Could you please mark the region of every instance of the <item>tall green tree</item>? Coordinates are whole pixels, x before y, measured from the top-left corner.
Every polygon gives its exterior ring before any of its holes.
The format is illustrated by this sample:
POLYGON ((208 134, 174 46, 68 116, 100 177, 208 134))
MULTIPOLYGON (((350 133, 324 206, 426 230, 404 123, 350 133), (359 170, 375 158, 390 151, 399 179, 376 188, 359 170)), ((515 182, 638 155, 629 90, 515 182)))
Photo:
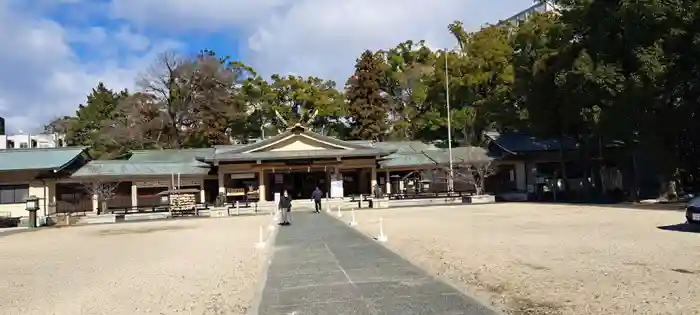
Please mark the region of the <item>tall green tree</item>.
MULTIPOLYGON (((510 42, 510 28, 502 26, 489 26, 471 33, 465 31, 461 22, 455 22, 447 26, 457 42, 459 49, 441 56, 443 68, 447 58, 451 107, 453 110, 452 127, 461 131, 463 141, 468 144, 477 145, 482 144, 482 132, 490 130, 511 131, 519 127, 521 113, 511 100, 511 90, 514 82, 513 55, 513 49, 510 42)), ((440 89, 436 84, 435 88, 440 89)))
POLYGON ((117 109, 119 102, 129 96, 129 92, 125 90, 118 92, 113 91, 100 82, 91 92, 87 97, 85 104, 79 105, 74 117, 65 117, 61 119, 60 128, 58 120, 52 124, 62 130, 58 130, 66 133, 66 141, 71 145, 75 145, 86 146, 90 148, 90 154, 96 158, 101 158, 112 157, 116 149, 101 136, 110 121, 116 118, 119 113, 117 109))
POLYGON ((390 106, 389 121, 391 132, 390 137, 398 139, 416 139, 423 130, 436 128, 434 119, 435 115, 433 106, 428 100, 428 92, 432 77, 435 59, 435 54, 426 46, 424 41, 415 42, 408 40, 389 50, 380 52, 384 60, 383 69, 382 88, 387 94, 390 106))
MULTIPOLYGON (((270 85, 270 93, 267 99, 271 112, 277 111, 289 125, 299 122, 308 124, 318 132, 326 134, 336 135, 343 134, 345 126, 341 119, 344 115, 343 96, 335 87, 335 82, 311 76, 306 78, 299 76, 287 75, 289 76, 272 75, 270 85), (314 111, 318 114, 313 116, 314 111)), ((276 127, 281 130, 287 126, 276 115, 270 118, 276 127)))
POLYGON ((358 139, 380 141, 384 140, 387 136, 388 132, 388 125, 389 103, 381 88, 382 78, 382 58, 380 54, 376 54, 371 51, 367 50, 360 57, 356 62, 354 74, 348 80, 346 86, 346 92, 348 119, 352 128, 351 136, 358 139))

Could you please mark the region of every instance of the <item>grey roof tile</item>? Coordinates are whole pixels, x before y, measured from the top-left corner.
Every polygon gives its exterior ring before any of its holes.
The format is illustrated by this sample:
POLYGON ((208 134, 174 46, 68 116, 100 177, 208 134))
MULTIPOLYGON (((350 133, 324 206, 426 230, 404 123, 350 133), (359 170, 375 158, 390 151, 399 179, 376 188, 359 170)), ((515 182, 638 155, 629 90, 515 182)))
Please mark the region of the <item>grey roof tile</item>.
POLYGON ((214 154, 216 148, 193 148, 191 149, 175 149, 153 150, 136 150, 131 152, 132 154, 128 161, 139 162, 176 162, 183 163, 195 161, 197 156, 204 156, 214 154))
POLYGON ((74 173, 71 177, 76 178, 80 178, 102 176, 159 176, 175 174, 188 175, 204 175, 208 173, 210 169, 209 165, 199 162, 182 163, 174 162, 141 162, 126 160, 102 160, 98 161, 92 161, 87 164, 74 173))

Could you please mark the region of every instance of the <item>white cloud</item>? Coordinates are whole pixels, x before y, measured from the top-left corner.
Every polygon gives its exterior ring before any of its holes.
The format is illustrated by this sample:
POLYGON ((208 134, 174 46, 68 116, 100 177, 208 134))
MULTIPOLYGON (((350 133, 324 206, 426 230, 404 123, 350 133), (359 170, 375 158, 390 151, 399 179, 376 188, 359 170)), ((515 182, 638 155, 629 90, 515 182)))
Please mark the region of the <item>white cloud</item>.
POLYGON ((116 39, 123 45, 133 51, 143 51, 149 48, 151 43, 148 37, 139 34, 134 32, 127 26, 123 26, 115 35, 116 39))
POLYGON ((155 54, 177 46, 176 42, 160 41, 144 36, 142 31, 176 37, 180 34, 205 34, 212 32, 231 35, 229 40, 239 42, 244 60, 266 75, 273 73, 311 75, 334 79, 341 87, 351 72, 355 59, 365 49, 389 48, 407 39, 425 39, 433 47, 451 47, 455 44, 445 27, 454 20, 462 20, 470 29, 507 17, 530 5, 532 0, 277 0, 113 0, 106 2, 63 0, 63 4, 47 0, 34 0, 37 12, 31 13, 25 0, 0 0, 0 100, 0 116, 8 117, 8 125, 12 130, 36 126, 58 114, 70 114, 97 82, 102 81, 114 88, 131 87, 138 72, 146 69, 155 54), (65 16, 75 22, 71 28, 39 15, 62 5, 71 7, 65 16), (94 26, 87 17, 102 14, 125 26, 115 29, 94 26), (76 52, 76 47, 81 47, 81 55, 87 50, 98 61, 84 62, 76 52))
POLYGON ((246 60, 263 73, 294 73, 302 75, 313 75, 335 79, 341 87, 351 70, 356 58, 364 49, 377 49, 391 47, 407 39, 425 39, 433 47, 453 47, 454 41, 445 27, 454 20, 462 20, 468 28, 476 28, 488 22, 495 22, 530 6, 534 0, 495 0, 491 1, 461 0, 249 0, 232 1, 226 0, 202 0, 195 2, 187 0, 112 0, 113 16, 130 20, 139 25, 148 25, 178 30, 184 27, 209 31, 235 29, 245 35, 247 47, 243 51, 246 60))
POLYGON ((53 21, 14 6, 10 3, 0 1, 0 81, 0 116, 5 117, 8 131, 33 130, 59 115, 72 114, 91 89, 100 81, 115 89, 132 87, 138 71, 146 68, 157 52, 173 48, 176 43, 168 42, 158 42, 154 44, 126 30, 114 33, 99 27, 77 28, 66 28, 53 21), (99 59, 91 62, 81 61, 71 44, 80 44, 91 50, 111 49, 119 45, 110 43, 114 37, 114 42, 127 43, 130 48, 148 49, 148 51, 133 55, 124 62, 122 58, 108 59, 99 59))
POLYGON ((200 0, 196 1, 188 0, 111 0, 110 9, 112 17, 131 21, 140 27, 147 27, 180 31, 199 30, 210 31, 238 27, 244 28, 248 25, 254 26, 259 20, 264 19, 271 13, 290 5, 296 0, 200 0))

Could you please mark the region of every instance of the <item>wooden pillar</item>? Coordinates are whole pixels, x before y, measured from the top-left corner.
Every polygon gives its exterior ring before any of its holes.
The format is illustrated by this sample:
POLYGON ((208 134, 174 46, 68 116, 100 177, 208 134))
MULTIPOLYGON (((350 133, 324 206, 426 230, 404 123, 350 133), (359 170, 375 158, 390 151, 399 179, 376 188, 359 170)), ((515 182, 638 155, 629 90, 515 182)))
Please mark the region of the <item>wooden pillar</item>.
POLYGON ((201 179, 200 186, 200 203, 205 204, 206 202, 206 194, 204 182, 204 179, 201 179))
POLYGON ((370 193, 374 194, 374 188, 377 184, 377 173, 376 166, 373 166, 371 169, 371 180, 370 193))
POLYGON ((132 182, 131 189, 131 201, 132 209, 134 209, 134 210, 138 208, 138 187, 135 182, 132 182))
POLYGON ((258 173, 258 185, 259 201, 266 201, 266 188, 265 181, 264 172, 261 168, 258 173))
MULTIPOLYGON (((334 179, 336 180, 340 180, 341 178, 341 176, 340 167, 334 167, 334 179)), ((334 196, 330 194, 330 187, 332 186, 329 186, 329 191, 328 196, 332 198, 338 197, 339 198, 343 198, 344 196, 344 189, 343 191, 343 195, 339 196, 334 196)))
POLYGON ((218 194, 221 195, 225 195, 226 194, 225 179, 224 181, 225 174, 220 171, 222 170, 219 170, 218 175, 218 194))
POLYGON ((46 191, 47 189, 46 198, 46 202, 47 208, 45 212, 47 215, 55 213, 57 211, 56 206, 56 188, 57 184, 55 180, 50 180, 46 182, 46 191))
POLYGON ((388 169, 385 173, 385 193, 387 194, 391 194, 391 190, 390 173, 388 169))
POLYGON ((92 212, 95 214, 97 214, 99 210, 99 197, 97 194, 93 194, 92 197, 92 212))

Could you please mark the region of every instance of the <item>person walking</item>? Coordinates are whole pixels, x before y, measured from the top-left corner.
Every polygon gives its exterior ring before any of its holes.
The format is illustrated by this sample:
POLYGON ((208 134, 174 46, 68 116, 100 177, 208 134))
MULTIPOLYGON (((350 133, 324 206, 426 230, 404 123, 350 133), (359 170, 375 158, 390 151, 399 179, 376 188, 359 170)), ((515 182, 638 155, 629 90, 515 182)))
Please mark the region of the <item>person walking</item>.
POLYGON ((312 193, 312 199, 314 203, 315 207, 315 211, 316 213, 320 213, 322 207, 321 206, 321 202, 323 195, 323 194, 319 187, 316 187, 314 191, 312 193))
POLYGON ((279 225, 290 225, 290 213, 292 204, 292 200, 287 190, 285 190, 279 201, 278 208, 279 220, 278 218, 279 225))

